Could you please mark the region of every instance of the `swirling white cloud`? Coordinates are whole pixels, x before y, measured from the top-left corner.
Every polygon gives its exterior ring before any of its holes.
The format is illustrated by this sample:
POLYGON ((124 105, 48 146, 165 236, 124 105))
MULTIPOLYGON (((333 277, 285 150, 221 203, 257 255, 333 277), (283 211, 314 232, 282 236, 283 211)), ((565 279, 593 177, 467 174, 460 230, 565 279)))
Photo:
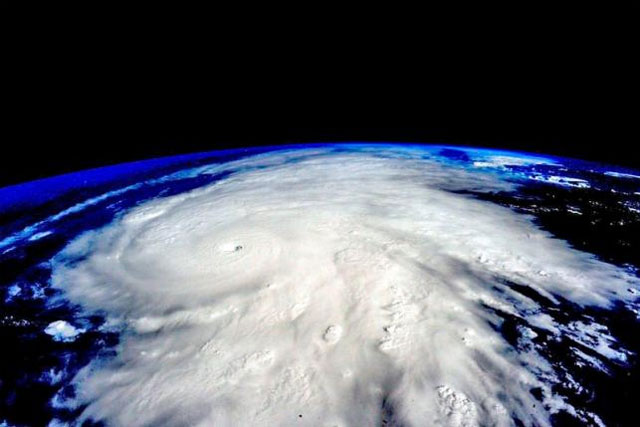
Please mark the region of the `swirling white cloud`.
POLYGON ((343 153, 320 149, 268 153, 190 173, 232 172, 228 177, 203 188, 141 204, 102 229, 83 234, 54 259, 53 284, 66 292, 64 296, 90 310, 103 313, 124 331, 116 358, 95 361, 75 378, 78 393, 74 404, 88 404, 81 417, 105 420, 116 425, 377 425, 383 420, 410 425, 510 425, 514 416, 528 424, 546 425, 552 412, 570 406, 549 388, 554 369, 538 354, 516 352, 491 325, 499 321, 488 307, 495 307, 552 330, 558 326, 537 311, 536 302, 500 286, 506 280, 524 284, 553 300, 556 295, 578 304, 609 307, 613 302, 630 298, 629 287, 637 287, 636 279, 617 268, 578 251, 535 226, 530 218, 455 190, 509 190, 515 186, 487 168, 468 168, 430 159, 418 150, 395 147, 364 149, 343 153), (532 388, 542 388, 545 405, 536 405, 532 388))

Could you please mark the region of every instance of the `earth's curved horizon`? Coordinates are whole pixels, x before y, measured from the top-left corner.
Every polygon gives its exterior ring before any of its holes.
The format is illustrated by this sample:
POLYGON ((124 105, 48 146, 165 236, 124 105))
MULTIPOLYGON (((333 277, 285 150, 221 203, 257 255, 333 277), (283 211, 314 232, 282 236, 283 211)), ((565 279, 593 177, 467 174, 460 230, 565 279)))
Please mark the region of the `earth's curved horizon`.
POLYGON ((391 143, 321 143, 205 152, 121 164, 0 188, 0 289, 2 293, 0 328, 6 348, 0 374, 0 425, 394 425, 628 425, 638 398, 640 223, 640 171, 538 153, 457 146, 391 143))

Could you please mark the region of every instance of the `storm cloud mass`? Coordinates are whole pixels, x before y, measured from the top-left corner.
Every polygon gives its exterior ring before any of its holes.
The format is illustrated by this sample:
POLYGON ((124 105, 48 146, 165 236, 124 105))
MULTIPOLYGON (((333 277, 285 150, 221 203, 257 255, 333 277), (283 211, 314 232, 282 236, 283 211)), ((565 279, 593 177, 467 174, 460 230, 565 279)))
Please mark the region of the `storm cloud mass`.
MULTIPOLYGON (((86 406, 80 419, 102 420, 115 425, 302 425, 348 426, 389 424, 414 425, 512 425, 515 418, 527 425, 548 425, 553 414, 563 410, 594 424, 599 418, 574 406, 553 386, 568 379, 530 343, 540 329, 556 337, 566 336, 608 359, 624 363, 629 355, 601 324, 558 320, 559 313, 541 306, 540 300, 611 309, 616 304, 631 304, 639 280, 626 271, 573 248, 535 225, 532 218, 464 193, 513 190, 518 185, 501 173, 501 165, 554 162, 546 159, 485 154, 469 149, 474 167, 461 166, 461 159, 443 161, 416 147, 391 146, 361 147, 350 150, 313 148, 271 152, 183 172, 191 175, 224 174, 222 180, 181 194, 151 200, 123 213, 113 223, 80 236, 53 259, 52 284, 86 311, 104 314, 110 327, 123 333, 115 357, 95 359, 75 377, 76 394, 58 398, 55 405, 70 407, 86 406), (498 331, 505 312, 522 320, 518 350, 498 331)), ((583 352, 574 356, 588 365, 598 363, 583 352)))

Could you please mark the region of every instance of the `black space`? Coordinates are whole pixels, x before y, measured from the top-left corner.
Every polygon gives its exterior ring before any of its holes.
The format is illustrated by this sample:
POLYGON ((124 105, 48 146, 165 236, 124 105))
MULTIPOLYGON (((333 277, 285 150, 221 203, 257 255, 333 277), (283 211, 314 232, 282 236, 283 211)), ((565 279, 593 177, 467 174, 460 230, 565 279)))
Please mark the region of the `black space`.
POLYGON ((7 8, 2 21, 7 50, 1 54, 7 73, 1 100, 0 129, 0 186, 93 167, 172 154, 246 146, 339 141, 391 141, 474 145, 556 154, 640 168, 640 156, 634 151, 640 137, 638 126, 638 81, 633 64, 638 37, 637 6, 626 10, 571 6, 549 8, 479 7, 427 13, 385 10, 315 10, 310 14, 300 11, 283 22, 270 20, 262 11, 232 11, 125 10, 30 9, 17 11, 7 8))

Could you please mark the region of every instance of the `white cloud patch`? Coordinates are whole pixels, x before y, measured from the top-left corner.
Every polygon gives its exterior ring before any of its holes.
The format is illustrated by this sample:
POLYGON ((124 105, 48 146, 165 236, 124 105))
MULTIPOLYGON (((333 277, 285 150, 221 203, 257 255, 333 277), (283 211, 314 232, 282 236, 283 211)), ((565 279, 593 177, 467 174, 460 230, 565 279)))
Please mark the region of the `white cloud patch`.
POLYGON ((534 174, 529 177, 534 180, 547 182, 563 186, 581 188, 590 188, 589 182, 583 179, 570 177, 558 176, 550 175, 552 176, 547 176, 539 174, 534 174))
POLYGON ((44 331, 46 334, 51 336, 53 340, 57 341, 66 342, 70 342, 75 340, 77 336, 85 332, 85 329, 79 329, 75 327, 69 323, 63 320, 59 320, 50 323, 45 329, 44 331))
POLYGON ((503 169, 510 166, 521 166, 544 165, 557 165, 557 162, 548 158, 530 155, 494 154, 499 152, 491 150, 476 150, 473 149, 465 151, 472 155, 473 163, 474 166, 480 168, 499 168, 503 169))
MULTIPOLYGON (((577 251, 534 226, 529 218, 493 204, 446 191, 461 189, 492 190, 513 188, 493 175, 448 166, 389 149, 389 157, 360 153, 332 153, 317 149, 306 158, 304 150, 261 155, 225 165, 240 171, 220 182, 183 194, 142 204, 107 227, 81 236, 54 260, 53 285, 66 290, 66 297, 92 311, 106 312, 110 322, 120 323, 125 329, 116 359, 94 362, 76 377, 78 403, 88 404, 81 417, 105 420, 116 425, 375 425, 388 418, 410 425, 510 425, 514 415, 528 424, 547 425, 552 408, 567 406, 534 372, 552 370, 534 351, 520 356, 490 325, 497 317, 485 308, 489 305, 524 317, 536 315, 536 303, 520 294, 503 295, 494 290, 499 278, 523 283, 552 299, 555 294, 578 304, 608 307, 613 301, 632 297, 627 288, 637 286, 632 275, 577 251), (536 403, 529 389, 543 388, 550 410, 536 403)), ((598 338, 600 329, 590 328, 588 337, 603 355, 610 355, 610 337, 598 338)), ((539 317, 534 321, 556 331, 553 320, 539 317)), ((571 329, 578 337, 582 325, 576 322, 571 329)))
POLYGON ((638 179, 640 179, 640 175, 625 173, 610 171, 603 172, 605 176, 606 175, 619 178, 638 179))

